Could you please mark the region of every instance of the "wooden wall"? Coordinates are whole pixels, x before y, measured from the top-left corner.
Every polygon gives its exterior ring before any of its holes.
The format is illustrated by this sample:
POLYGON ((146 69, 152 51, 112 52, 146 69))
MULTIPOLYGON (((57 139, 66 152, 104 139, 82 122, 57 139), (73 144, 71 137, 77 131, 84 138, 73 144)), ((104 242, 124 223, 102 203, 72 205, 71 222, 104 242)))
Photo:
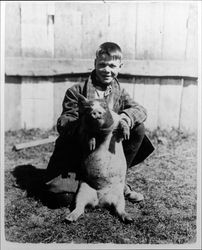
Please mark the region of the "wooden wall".
POLYGON ((6 72, 5 97, 5 130, 11 130, 23 128, 50 128, 54 125, 61 111, 61 103, 63 99, 65 90, 75 82, 80 80, 77 76, 70 80, 70 74, 82 75, 90 72, 93 68, 93 63, 95 52, 99 44, 106 41, 117 42, 123 50, 124 66, 121 72, 122 86, 126 88, 134 99, 146 107, 149 115, 146 124, 148 128, 153 129, 159 126, 168 130, 173 127, 196 132, 197 126, 197 82, 198 72, 197 15, 197 3, 191 2, 105 2, 101 1, 96 3, 76 2, 7 2, 5 6, 5 68, 6 72))
MULTIPOLYGON (((126 79, 121 79, 121 86, 125 88, 131 96, 135 100, 141 104, 147 109, 148 115, 147 121, 145 123, 147 128, 151 130, 155 129, 159 127, 163 129, 169 130, 173 128, 180 128, 182 131, 193 132, 197 131, 198 90, 196 81, 188 79, 154 78, 146 77, 136 77, 126 81, 126 79)), ((5 126, 6 130, 14 130, 24 128, 37 128, 48 129, 53 127, 56 123, 57 119, 61 113, 62 109, 62 102, 64 97, 65 91, 81 78, 71 80, 67 77, 63 76, 55 79, 51 78, 46 79, 39 77, 35 78, 29 77, 23 77, 21 84, 12 83, 12 78, 5 86, 5 126)))

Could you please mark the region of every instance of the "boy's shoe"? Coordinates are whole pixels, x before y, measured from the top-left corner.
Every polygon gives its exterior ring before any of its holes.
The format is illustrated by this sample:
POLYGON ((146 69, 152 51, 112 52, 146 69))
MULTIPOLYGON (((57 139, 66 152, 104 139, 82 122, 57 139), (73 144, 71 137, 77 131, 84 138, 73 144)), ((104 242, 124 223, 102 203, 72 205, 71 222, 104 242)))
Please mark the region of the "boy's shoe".
POLYGON ((127 184, 126 184, 124 188, 124 194, 125 198, 132 202, 139 202, 144 200, 144 196, 140 193, 138 193, 132 190, 131 186, 127 184))

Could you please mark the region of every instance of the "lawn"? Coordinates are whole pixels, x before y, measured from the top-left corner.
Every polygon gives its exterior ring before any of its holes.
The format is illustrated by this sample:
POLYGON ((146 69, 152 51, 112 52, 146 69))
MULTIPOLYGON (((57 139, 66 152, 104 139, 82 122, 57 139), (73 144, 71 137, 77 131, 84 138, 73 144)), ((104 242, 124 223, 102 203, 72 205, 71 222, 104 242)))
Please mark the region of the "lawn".
POLYGON ((42 177, 48 161, 54 146, 53 143, 21 150, 17 152, 11 149, 15 143, 24 142, 46 137, 50 135, 56 135, 55 131, 29 130, 22 130, 15 132, 7 132, 5 136, 5 235, 6 241, 24 243, 100 243, 133 244, 173 244, 196 243, 196 229, 197 213, 196 209, 197 199, 197 189, 196 185, 197 173, 197 144, 196 135, 188 135, 178 131, 174 130, 168 133, 161 130, 157 130, 153 132, 148 132, 151 139, 156 148, 155 152, 146 160, 137 166, 130 169, 128 173, 128 182, 132 185, 134 189, 143 193, 145 197, 145 201, 134 204, 126 201, 126 211, 133 215, 134 219, 133 223, 128 225, 121 223, 119 219, 108 210, 104 208, 88 208, 83 216, 76 222, 72 224, 67 224, 64 220, 65 216, 69 211, 72 199, 72 195, 68 195, 64 201, 64 195, 53 197, 49 200, 45 202, 42 198, 42 193, 38 196, 34 195, 32 191, 27 188, 26 178, 29 179, 31 174, 37 173, 42 177), (18 175, 18 182, 13 171, 17 167, 21 169, 21 183, 18 175))

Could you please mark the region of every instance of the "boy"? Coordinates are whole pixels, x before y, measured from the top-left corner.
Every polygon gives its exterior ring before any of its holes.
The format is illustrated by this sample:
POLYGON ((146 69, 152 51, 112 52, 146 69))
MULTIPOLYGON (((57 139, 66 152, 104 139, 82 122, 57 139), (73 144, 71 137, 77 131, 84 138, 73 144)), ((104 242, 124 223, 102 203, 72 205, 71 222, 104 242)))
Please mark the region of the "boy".
MULTIPOLYGON (((67 90, 63 102, 63 111, 57 122, 57 129, 59 133, 59 136, 56 142, 54 151, 51 157, 47 168, 48 180, 50 180, 60 175, 64 177, 68 175, 68 172, 75 172, 79 177, 79 167, 82 154, 81 146, 78 142, 78 128, 79 124, 78 103, 78 93, 90 99, 99 98, 104 98, 108 104, 110 108, 120 115, 120 126, 127 126, 130 133, 126 134, 123 141, 123 148, 127 163, 127 167, 129 168, 143 161, 154 149, 151 143, 145 134, 145 131, 143 123, 146 118, 146 110, 140 105, 131 99, 128 93, 123 88, 121 90, 117 77, 122 65, 122 53, 121 49, 117 44, 110 42, 106 42, 99 47, 96 53, 96 58, 94 63, 95 67, 87 81, 75 85, 67 90)), ((138 201, 143 200, 143 195, 133 191, 129 185, 125 185, 124 195, 131 201, 138 201)), ((96 143, 89 142, 88 146, 90 150, 94 150, 96 143)))

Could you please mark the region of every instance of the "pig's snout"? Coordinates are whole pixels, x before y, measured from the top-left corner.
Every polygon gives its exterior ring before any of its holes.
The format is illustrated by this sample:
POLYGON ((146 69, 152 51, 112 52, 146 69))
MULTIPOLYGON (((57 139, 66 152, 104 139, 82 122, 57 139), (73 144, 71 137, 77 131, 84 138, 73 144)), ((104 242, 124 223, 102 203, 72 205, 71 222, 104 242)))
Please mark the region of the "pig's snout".
POLYGON ((101 119, 103 114, 102 113, 101 111, 95 110, 91 112, 91 117, 94 119, 101 119))

